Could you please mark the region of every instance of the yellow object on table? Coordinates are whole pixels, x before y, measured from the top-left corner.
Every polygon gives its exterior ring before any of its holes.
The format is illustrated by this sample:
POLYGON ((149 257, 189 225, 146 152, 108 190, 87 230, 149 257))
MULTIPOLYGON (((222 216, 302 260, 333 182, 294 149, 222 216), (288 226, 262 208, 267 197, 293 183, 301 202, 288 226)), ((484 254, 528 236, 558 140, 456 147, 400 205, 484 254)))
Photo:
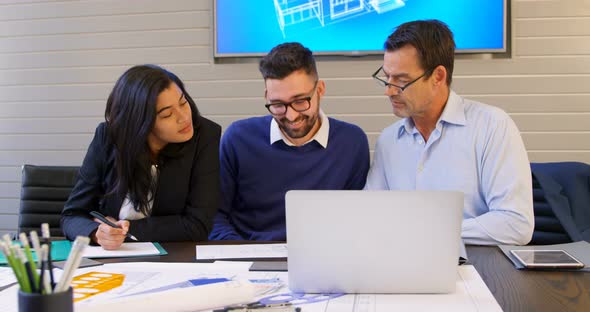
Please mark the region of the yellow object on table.
POLYGON ((90 272, 74 277, 72 283, 74 302, 86 299, 87 298, 113 289, 122 285, 125 277, 125 275, 112 273, 100 272, 90 272))

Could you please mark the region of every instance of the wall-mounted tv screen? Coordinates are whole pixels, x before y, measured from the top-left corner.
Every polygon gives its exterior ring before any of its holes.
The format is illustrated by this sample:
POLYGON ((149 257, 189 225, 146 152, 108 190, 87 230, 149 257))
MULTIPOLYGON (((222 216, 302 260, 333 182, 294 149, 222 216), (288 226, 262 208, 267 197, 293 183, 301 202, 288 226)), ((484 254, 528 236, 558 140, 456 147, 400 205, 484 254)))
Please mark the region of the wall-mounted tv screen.
POLYGON ((214 53, 216 57, 259 56, 266 54, 270 49, 279 43, 297 41, 308 47, 317 54, 348 55, 382 54, 384 40, 397 25, 407 21, 423 19, 438 19, 444 22, 450 27, 454 34, 458 52, 481 52, 485 53, 506 51, 507 15, 507 0, 463 0, 445 1, 423 0, 214 0, 214 53))

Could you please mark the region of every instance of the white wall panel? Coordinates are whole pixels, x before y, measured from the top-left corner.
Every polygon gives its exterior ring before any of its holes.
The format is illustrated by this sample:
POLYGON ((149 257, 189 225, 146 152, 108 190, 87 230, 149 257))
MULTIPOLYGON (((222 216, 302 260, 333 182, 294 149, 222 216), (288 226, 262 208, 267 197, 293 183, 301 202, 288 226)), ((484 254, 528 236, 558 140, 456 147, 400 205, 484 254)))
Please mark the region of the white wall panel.
POLYGON ((21 180, 21 171, 22 166, 18 165, 20 166, 0 166, 0 182, 20 182, 21 180))
POLYGON ((0 103, 0 118, 5 118, 9 117, 16 118, 60 117, 92 117, 103 116, 104 113, 106 100, 88 100, 50 101, 46 100, 44 101, 34 101, 8 102, 0 103))
POLYGON ((0 182, 0 198, 2 198, 12 196, 15 194, 19 194, 20 192, 20 183, 10 182, 0 182))
POLYGON ((40 134, 25 134, 13 135, 9 134, 0 136, 0 144, 6 151, 14 151, 18 150, 22 151, 31 150, 52 150, 57 151, 62 150, 66 151, 77 150, 81 150, 85 151, 93 137, 93 133, 88 130, 86 134, 63 134, 59 135, 47 134, 47 132, 40 134))
POLYGON ((0 231, 13 232, 17 231, 16 230, 18 219, 18 215, 12 214, 8 214, 6 215, 0 215, 0 231), (2 229, 6 229, 7 230, 2 230, 2 229))
MULTIPOLYGON (((18 213, 18 211, 20 203, 18 199, 0 199, 0 215, 10 214, 13 215, 18 213)), ((12 228, 15 224, 10 224, 10 226, 6 228, 12 228)))
POLYGON ((211 6, 211 1, 207 0, 169 0, 165 1, 157 0, 128 0, 124 1, 118 0, 83 0, 81 1, 56 1, 53 3, 46 3, 46 1, 13 1, 14 5, 10 5, 4 6, 0 12, 0 20, 23 20, 53 18, 60 18, 92 16, 129 15, 145 13, 178 12, 197 10, 210 10, 211 6))
POLYGON ((153 30, 126 32, 92 33, 93 34, 74 34, 60 35, 9 37, 0 38, 0 53, 20 53, 61 51, 86 50, 114 49, 127 48, 142 48, 156 46, 167 47, 165 46, 207 45, 209 42, 209 30, 205 29, 184 29, 180 30, 153 30))
MULTIPOLYGON (((70 133, 93 133, 97 125, 105 119, 103 118, 79 117, 81 118, 42 118, 18 119, 14 118, 3 120, 0 124, 0 134, 45 134, 47 133, 62 134, 68 135, 70 133)), ((60 137, 65 139, 65 137, 60 136, 60 137)))
POLYGON ((529 75, 542 74, 540 75, 553 74, 561 75, 568 74, 587 74, 590 70, 590 55, 556 55, 549 58, 545 57, 532 57, 504 59, 491 59, 486 61, 469 59, 460 59, 455 61, 454 76, 471 75, 529 75))
POLYGON ((517 37, 536 37, 559 36, 590 36, 590 16, 584 17, 549 18, 530 18, 518 20, 515 26, 516 34, 517 37))
MULTIPOLYGON (((22 166, 23 164, 46 165, 67 166, 80 165, 87 151, 55 151, 49 150, 27 151, 18 150, 14 151, 4 151, 0 151, 0 166, 22 166)), ((7 196, 0 196, 1 198, 7 196)))
POLYGON ((553 162, 572 161, 588 163, 588 159, 590 159, 590 151, 565 151, 528 151, 529 160, 532 162, 553 162))
POLYGON ((562 17, 579 17, 590 16, 590 2, 586 0, 520 0, 516 1, 512 1, 513 15, 516 19, 522 18, 543 17, 547 18, 562 17))
POLYGON ((205 28, 209 26, 210 22, 209 11, 194 11, 191 12, 155 13, 132 15, 122 15, 91 17, 61 18, 59 23, 55 23, 55 19, 27 20, 0 22, 0 37, 8 36, 12 37, 19 36, 33 36, 59 34, 70 34, 130 31, 137 31, 154 29, 154 19, 158 19, 158 23, 155 29, 161 30, 172 29, 205 28))
POLYGON ((112 48, 106 48, 102 50, 88 50, 28 53, 14 53, 2 54, 0 58, 0 69, 27 69, 68 67, 93 66, 103 66, 124 65, 129 66, 137 64, 150 63, 158 64, 171 63, 189 63, 193 62, 197 63, 210 61, 210 47, 196 46, 178 46, 176 47, 156 47, 116 49, 112 48))
POLYGON ((590 131, 574 132, 550 132, 544 131, 542 132, 523 132, 522 135, 527 150, 551 150, 556 151, 565 150, 590 151, 590 131))
POLYGON ((570 55, 586 55, 590 54, 590 36, 581 36, 557 37, 537 37, 517 38, 515 44, 515 53, 519 56, 547 56, 570 55))

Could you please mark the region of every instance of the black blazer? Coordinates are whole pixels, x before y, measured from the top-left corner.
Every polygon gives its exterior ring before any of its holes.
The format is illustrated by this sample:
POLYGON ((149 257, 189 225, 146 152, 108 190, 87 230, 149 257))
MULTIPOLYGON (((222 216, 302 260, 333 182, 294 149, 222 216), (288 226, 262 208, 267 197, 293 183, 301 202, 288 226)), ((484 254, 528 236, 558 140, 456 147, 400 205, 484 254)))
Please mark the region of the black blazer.
MULTIPOLYGON (((195 133, 192 139, 184 143, 169 144, 160 152, 159 179, 150 217, 138 220, 131 220, 129 231, 141 241, 205 241, 212 228, 212 221, 219 205, 220 195, 219 168, 219 144, 221 128, 218 124, 199 116, 195 123, 195 133)), ((66 237, 72 241, 77 235, 88 236, 99 226, 88 213, 96 209, 105 215, 118 219, 120 209, 126 194, 105 194, 113 185, 116 175, 114 146, 108 138, 106 125, 103 121, 97 128, 80 170, 78 179, 62 212, 61 224, 66 237)))
POLYGON ((572 241, 576 241, 585 240, 590 242, 590 165, 578 162, 558 162, 554 163, 531 163, 532 175, 537 179, 544 193, 545 198, 561 225, 572 241))

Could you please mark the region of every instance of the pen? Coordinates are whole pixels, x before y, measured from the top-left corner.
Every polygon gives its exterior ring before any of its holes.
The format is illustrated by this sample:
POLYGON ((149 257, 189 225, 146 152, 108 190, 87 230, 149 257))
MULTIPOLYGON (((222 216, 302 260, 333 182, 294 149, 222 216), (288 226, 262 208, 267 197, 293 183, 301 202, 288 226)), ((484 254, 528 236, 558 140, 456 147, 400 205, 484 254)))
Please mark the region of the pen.
POLYGON ((3 240, 7 245, 7 247, 10 247, 12 244, 12 238, 11 240, 10 235, 6 234, 2 236, 3 240))
POLYGON ((55 293, 66 291, 69 288, 75 271, 78 267, 80 263, 84 249, 88 246, 91 238, 79 236, 75 240, 65 265, 63 271, 61 278, 54 290, 55 293))
POLYGON ((32 256, 31 250, 28 239, 25 233, 20 233, 19 237, 21 244, 24 249, 23 254, 26 258, 27 262, 24 262, 27 269, 27 274, 31 275, 30 276, 31 288, 33 293, 37 289, 38 275, 36 271, 36 266, 32 256))
POLYGON ((301 311, 301 307, 293 307, 292 303, 288 302, 280 303, 274 303, 264 304, 260 302, 254 302, 247 304, 243 305, 231 306, 220 309, 213 310, 213 312, 227 312, 231 311, 240 312, 240 311, 245 312, 259 310, 264 310, 269 309, 277 312, 290 311, 294 311, 298 312, 301 311))
POLYGON ((50 284, 52 288, 55 287, 55 281, 53 273, 53 267, 51 255, 51 246, 50 235, 49 224, 47 223, 42 223, 41 226, 41 230, 42 234, 43 242, 48 245, 48 266, 50 278, 50 284))
POLYGON ((28 283, 31 294, 37 292, 35 279, 34 277, 32 268, 30 263, 29 260, 25 254, 21 248, 17 249, 18 257, 19 257, 24 268, 24 270, 28 283))
POLYGON ((37 263, 38 267, 41 267, 42 261, 41 252, 41 248, 40 241, 38 235, 36 231, 31 231, 29 235, 30 235, 30 240, 33 247, 35 251, 37 258, 37 263))
MULTIPOLYGON (((46 261, 43 261, 44 258, 46 258, 44 254, 44 249, 39 248, 41 251, 37 253, 37 257, 41 260, 41 264, 39 265, 40 269, 39 278, 39 289, 38 287, 39 294, 43 294, 43 292, 47 290, 44 288, 45 282, 44 278, 46 261)), ((47 291, 46 294, 48 294, 47 291)))
MULTIPOLYGON (((13 270, 15 276, 20 286, 24 284, 22 280, 23 277, 18 266, 17 265, 15 258, 12 252, 11 244, 7 244, 7 243, 3 241, 1 242, 0 243, 0 247, 2 251, 2 252, 5 256, 9 265, 13 270)), ((24 289, 22 286, 20 288, 24 289)))
POLYGON ((21 289, 25 292, 30 293, 34 289, 31 284, 30 271, 30 266, 26 267, 27 262, 25 261, 27 260, 22 251, 18 246, 12 245, 11 247, 13 250, 13 255, 16 255, 16 265, 21 273, 22 280, 21 289))
POLYGON ((41 248, 42 258, 42 274, 40 278, 40 285, 44 290, 46 294, 51 294, 53 291, 50 284, 49 272, 47 270, 43 270, 43 268, 47 268, 52 271, 52 268, 48 267, 49 248, 47 244, 43 244, 41 248))
MULTIPOLYGON (((90 214, 91 215, 106 224, 112 227, 116 228, 121 229, 121 227, 113 223, 107 219, 104 215, 97 211, 91 211, 90 214)), ((126 233, 126 237, 127 237, 135 241, 137 241, 139 240, 128 232, 126 233)))

